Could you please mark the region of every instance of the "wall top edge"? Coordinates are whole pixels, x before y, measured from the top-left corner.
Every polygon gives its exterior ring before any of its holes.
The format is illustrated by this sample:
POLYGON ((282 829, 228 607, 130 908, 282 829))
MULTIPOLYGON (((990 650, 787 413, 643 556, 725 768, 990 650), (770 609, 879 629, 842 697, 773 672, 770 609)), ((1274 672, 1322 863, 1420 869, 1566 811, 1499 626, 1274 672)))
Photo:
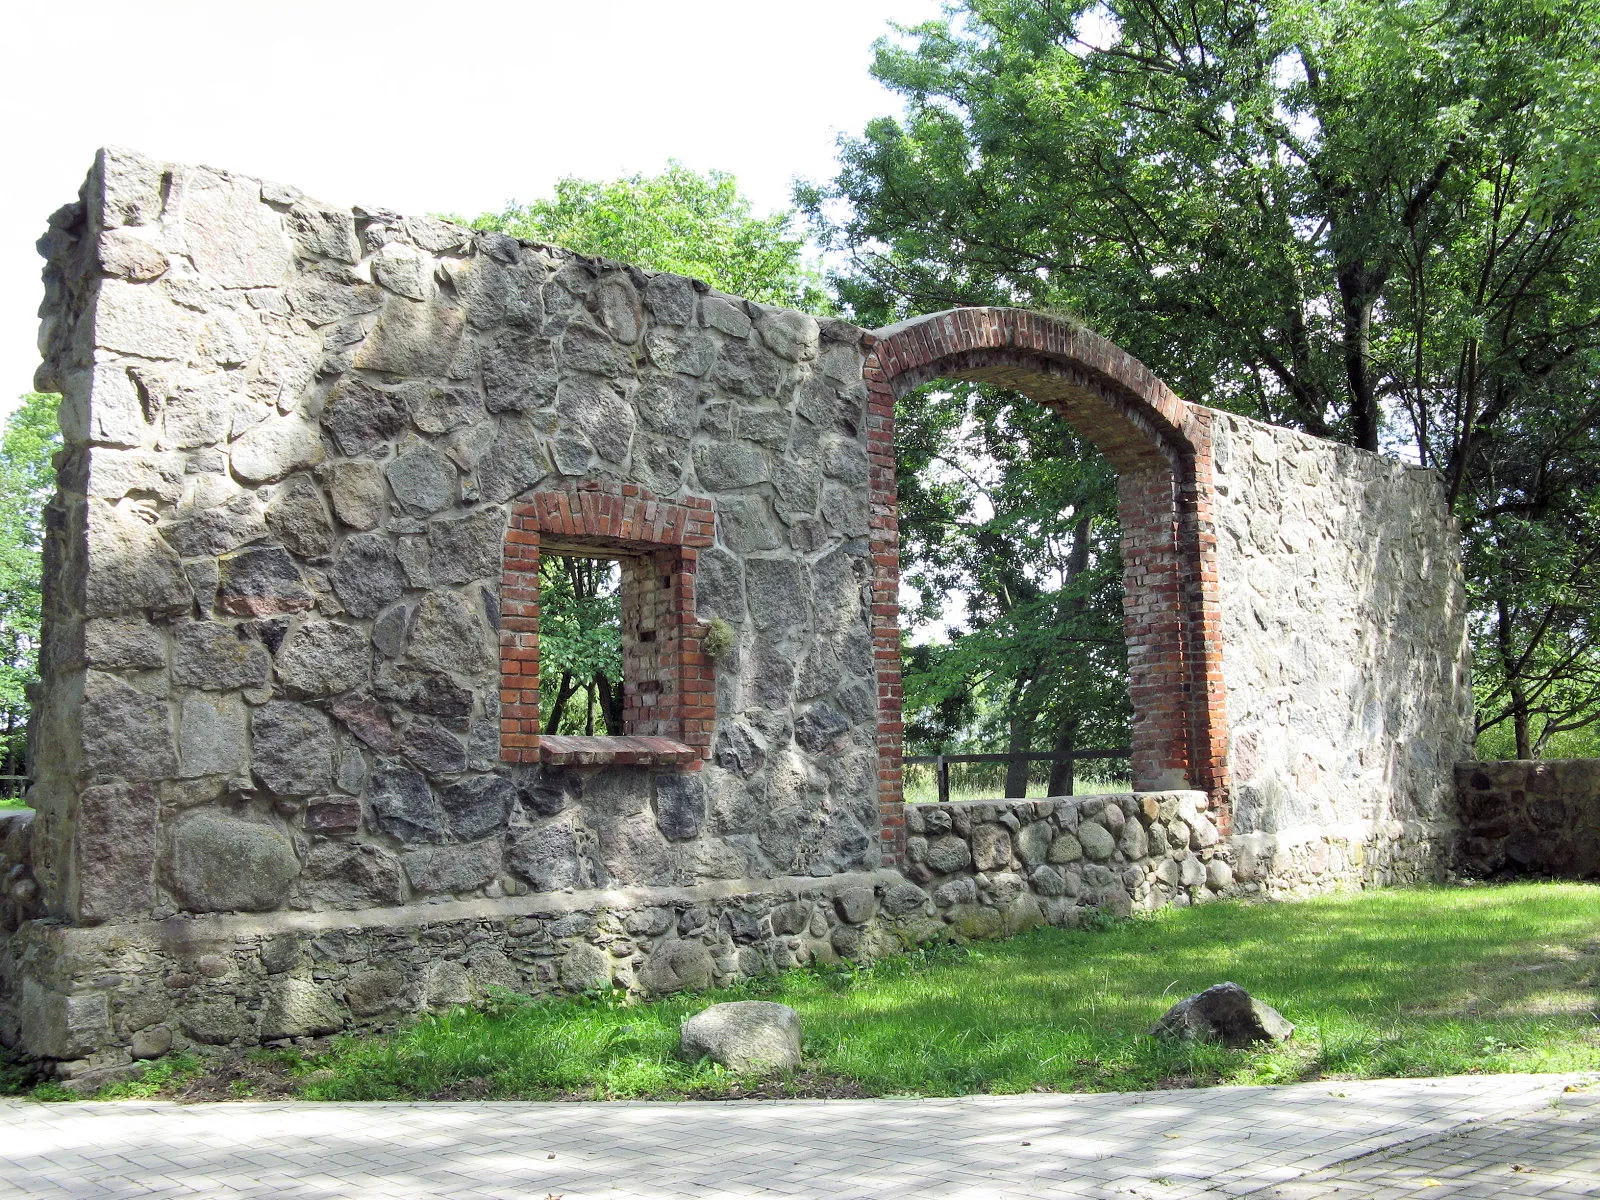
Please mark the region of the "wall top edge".
MULTIPOLYGON (((295 187, 236 170, 200 163, 182 163, 161 159, 123 145, 106 145, 97 150, 87 186, 91 190, 98 175, 102 189, 110 178, 154 169, 166 173, 198 173, 259 186, 264 202, 284 209, 298 205, 317 210, 349 212, 359 219, 425 221, 443 228, 459 230, 474 249, 492 255, 494 244, 507 244, 580 263, 605 271, 631 271, 644 278, 663 277, 687 280, 700 293, 770 312, 799 312, 803 311, 764 303, 722 291, 698 278, 667 271, 655 270, 620 260, 586 254, 564 246, 491 231, 479 230, 434 216, 400 213, 382 206, 356 204, 344 205, 321 201, 295 187)), ((869 350, 875 339, 867 329, 839 318, 806 313, 819 323, 824 341, 855 342, 869 350)))
POLYGON ((972 811, 983 807, 1081 803, 1092 800, 1116 800, 1152 798, 1159 800, 1165 798, 1189 798, 1199 801, 1203 808, 1209 794, 1199 789, 1166 789, 1155 791, 1132 791, 1109 793, 1076 794, 1069 796, 976 799, 940 802, 924 802, 908 801, 908 804, 920 810, 936 809, 972 811))

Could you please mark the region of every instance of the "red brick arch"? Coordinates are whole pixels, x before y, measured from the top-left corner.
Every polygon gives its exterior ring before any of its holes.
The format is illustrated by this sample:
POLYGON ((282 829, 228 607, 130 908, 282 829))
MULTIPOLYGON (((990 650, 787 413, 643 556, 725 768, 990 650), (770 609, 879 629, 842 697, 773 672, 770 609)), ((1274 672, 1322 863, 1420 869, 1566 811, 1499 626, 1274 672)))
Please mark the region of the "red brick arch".
POLYGON ((1117 470, 1133 724, 1133 782, 1138 791, 1187 786, 1207 790, 1226 831, 1226 720, 1212 506, 1210 411, 1180 400, 1147 368, 1105 339, 1059 318, 1015 309, 969 308, 917 318, 878 331, 866 362, 873 497, 874 611, 880 711, 880 797, 885 863, 897 862, 903 839, 901 775, 903 744, 898 617, 898 542, 893 431, 895 398, 938 377, 1000 383, 1054 410, 1101 450, 1117 470))

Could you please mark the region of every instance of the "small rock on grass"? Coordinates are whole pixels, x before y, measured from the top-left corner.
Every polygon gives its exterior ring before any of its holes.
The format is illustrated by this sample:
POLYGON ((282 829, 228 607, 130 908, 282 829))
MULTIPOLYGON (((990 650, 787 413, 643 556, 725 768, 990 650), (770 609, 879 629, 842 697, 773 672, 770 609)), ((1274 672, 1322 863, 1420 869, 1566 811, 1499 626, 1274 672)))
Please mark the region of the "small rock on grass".
POLYGON ((683 1022, 680 1029, 680 1054, 691 1063, 707 1057, 739 1073, 793 1069, 799 1066, 801 1059, 801 1023, 797 1012, 787 1005, 764 1001, 739 1001, 713 1005, 683 1022))
POLYGON ((1184 1042, 1218 1042, 1228 1048, 1243 1048, 1259 1042, 1281 1043, 1291 1038, 1295 1027, 1272 1007, 1252 997, 1239 985, 1226 981, 1188 997, 1174 1005, 1149 1032, 1152 1037, 1175 1038, 1184 1042))

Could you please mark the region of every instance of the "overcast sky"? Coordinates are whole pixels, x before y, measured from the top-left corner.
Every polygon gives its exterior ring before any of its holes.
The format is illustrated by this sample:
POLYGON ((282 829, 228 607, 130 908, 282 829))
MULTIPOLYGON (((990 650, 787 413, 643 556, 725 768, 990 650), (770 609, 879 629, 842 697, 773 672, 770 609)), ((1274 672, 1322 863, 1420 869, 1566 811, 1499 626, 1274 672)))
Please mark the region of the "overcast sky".
POLYGON ((323 201, 419 212, 476 212, 543 195, 563 174, 599 178, 659 169, 672 157, 694 168, 730 170, 762 211, 786 205, 793 179, 830 174, 836 136, 898 106, 867 74, 871 44, 893 22, 912 23, 938 16, 938 0, 598 0, 456 0, 359 3, 348 0, 74 0, 10 6, 0 24, 0 147, 10 168, 0 195, 0 406, 31 387, 41 284, 34 244, 51 212, 74 198, 98 146, 117 143, 165 160, 206 163, 294 185, 323 201))

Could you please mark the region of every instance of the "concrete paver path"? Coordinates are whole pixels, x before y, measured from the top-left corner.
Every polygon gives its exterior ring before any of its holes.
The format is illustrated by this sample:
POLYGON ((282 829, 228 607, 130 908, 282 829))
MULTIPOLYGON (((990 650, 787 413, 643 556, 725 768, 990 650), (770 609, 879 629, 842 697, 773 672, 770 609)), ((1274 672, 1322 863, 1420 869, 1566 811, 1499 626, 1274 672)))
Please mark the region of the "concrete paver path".
POLYGON ((1287 1200, 1514 1195, 1576 1197, 1600 1190, 1600 1095, 1563 1091, 1590 1079, 1547 1075, 1466 1077, 1070 1096, 1048 1094, 932 1100, 565 1104, 525 1103, 385 1104, 245 1103, 0 1103, 0 1195, 26 1197, 502 1197, 526 1200, 637 1197, 1113 1197, 1258 1196, 1287 1200))
POLYGON ((1501 1196, 1536 1196, 1549 1200, 1568 1200, 1600 1194, 1600 1090, 1564 1096, 1536 1110, 1502 1120, 1468 1124, 1463 1128, 1350 1160, 1258 1194, 1258 1200, 1383 1200, 1403 1196, 1491 1198, 1501 1196))

